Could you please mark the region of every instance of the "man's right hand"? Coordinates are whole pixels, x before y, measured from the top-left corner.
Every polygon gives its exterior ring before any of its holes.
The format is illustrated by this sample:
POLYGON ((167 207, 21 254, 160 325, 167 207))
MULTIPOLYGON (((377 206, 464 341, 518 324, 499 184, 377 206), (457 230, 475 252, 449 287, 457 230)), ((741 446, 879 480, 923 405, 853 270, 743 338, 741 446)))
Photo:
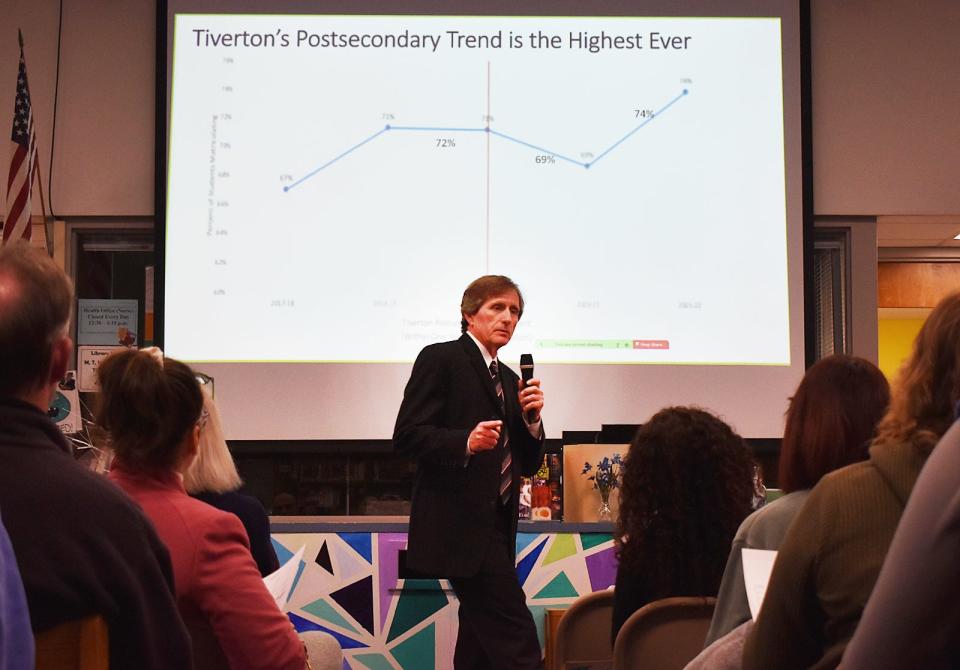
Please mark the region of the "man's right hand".
POLYGON ((467 448, 471 454, 477 453, 495 448, 499 440, 503 422, 499 420, 480 421, 471 431, 468 437, 467 448))

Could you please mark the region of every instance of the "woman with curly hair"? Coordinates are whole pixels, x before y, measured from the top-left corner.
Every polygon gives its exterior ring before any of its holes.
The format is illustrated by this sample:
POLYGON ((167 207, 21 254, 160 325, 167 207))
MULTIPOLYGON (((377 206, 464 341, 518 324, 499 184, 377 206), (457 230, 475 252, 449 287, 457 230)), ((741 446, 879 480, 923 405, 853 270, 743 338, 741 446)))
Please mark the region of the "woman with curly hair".
POLYGON ((914 343, 913 351, 901 370, 893 389, 890 406, 880 424, 867 461, 850 465, 827 475, 816 485, 792 523, 777 556, 759 616, 744 645, 743 666, 746 670, 773 668, 836 668, 855 629, 873 588, 901 516, 921 470, 935 445, 954 421, 960 394, 960 292, 944 298, 927 318, 914 343))
POLYGON ((616 581, 612 631, 612 641, 628 617, 645 604, 665 597, 682 596, 713 596, 717 593, 731 541, 741 521, 750 513, 754 489, 754 461, 743 439, 718 417, 701 409, 686 407, 670 407, 660 411, 638 430, 624 461, 619 516, 615 540, 619 564, 616 581))

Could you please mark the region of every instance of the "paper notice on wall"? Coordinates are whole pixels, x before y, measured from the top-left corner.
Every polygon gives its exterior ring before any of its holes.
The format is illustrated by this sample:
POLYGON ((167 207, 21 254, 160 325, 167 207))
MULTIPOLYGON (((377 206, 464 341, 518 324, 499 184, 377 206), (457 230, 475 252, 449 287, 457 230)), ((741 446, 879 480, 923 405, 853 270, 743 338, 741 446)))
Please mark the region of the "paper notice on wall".
POLYGON ((279 609, 283 611, 292 591, 306 547, 301 547, 287 562, 276 571, 267 576, 263 580, 268 590, 273 597, 279 609))
POLYGON ((82 345, 118 345, 131 346, 137 344, 138 315, 138 300, 80 299, 78 303, 77 320, 77 344, 82 345))
POLYGON ((121 346, 79 346, 78 353, 77 387, 80 392, 94 392, 99 390, 99 385, 97 377, 97 370, 102 360, 114 352, 128 348, 121 346))
POLYGON ((752 617, 756 619, 761 607, 776 557, 777 551, 743 548, 742 553, 743 572, 749 607, 752 617))
POLYGON ((68 371, 60 382, 51 399, 48 414, 57 425, 63 433, 76 433, 81 431, 82 426, 76 375, 76 371, 68 371))

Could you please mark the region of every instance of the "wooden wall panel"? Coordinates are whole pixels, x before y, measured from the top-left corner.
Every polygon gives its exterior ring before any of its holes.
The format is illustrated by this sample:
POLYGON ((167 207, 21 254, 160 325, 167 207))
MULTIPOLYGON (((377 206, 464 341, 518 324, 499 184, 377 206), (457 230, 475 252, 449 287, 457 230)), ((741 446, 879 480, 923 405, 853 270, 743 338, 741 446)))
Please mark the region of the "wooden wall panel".
POLYGON ((941 298, 952 292, 960 290, 960 263, 879 263, 878 268, 878 308, 933 308, 941 298))

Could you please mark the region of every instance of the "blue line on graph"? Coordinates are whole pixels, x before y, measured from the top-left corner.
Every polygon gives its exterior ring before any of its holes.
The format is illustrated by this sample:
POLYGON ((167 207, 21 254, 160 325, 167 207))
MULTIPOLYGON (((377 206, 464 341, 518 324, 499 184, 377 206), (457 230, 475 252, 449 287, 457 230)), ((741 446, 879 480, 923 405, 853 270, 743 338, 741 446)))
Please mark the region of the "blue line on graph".
POLYGON ((331 160, 316 168, 291 184, 283 187, 284 192, 287 192, 364 145, 388 131, 470 132, 486 132, 490 134, 585 168, 591 167, 642 128, 658 117, 682 98, 688 95, 688 90, 684 88, 682 92, 602 152, 590 162, 583 162, 492 129, 488 127, 442 127, 420 126, 395 126, 387 125, 380 130, 337 156, 331 160))
POLYGON ((320 166, 291 184, 283 188, 284 192, 287 192, 305 181, 324 169, 371 141, 391 128, 387 126, 365 139, 326 163, 320 166))
POLYGON ((563 155, 553 151, 524 141, 494 130, 490 129, 490 134, 495 135, 502 138, 545 153, 557 158, 567 161, 580 166, 585 166, 585 164, 572 158, 563 155))
POLYGON ((634 128, 623 137, 609 147, 594 159, 591 163, 586 165, 586 168, 596 164, 601 159, 639 130, 660 116, 663 112, 674 104, 679 100, 688 94, 688 90, 684 89, 681 93, 634 128))
POLYGON ((446 132, 483 132, 487 129, 482 127, 474 128, 444 127, 411 126, 390 126, 390 130, 421 131, 446 132))

